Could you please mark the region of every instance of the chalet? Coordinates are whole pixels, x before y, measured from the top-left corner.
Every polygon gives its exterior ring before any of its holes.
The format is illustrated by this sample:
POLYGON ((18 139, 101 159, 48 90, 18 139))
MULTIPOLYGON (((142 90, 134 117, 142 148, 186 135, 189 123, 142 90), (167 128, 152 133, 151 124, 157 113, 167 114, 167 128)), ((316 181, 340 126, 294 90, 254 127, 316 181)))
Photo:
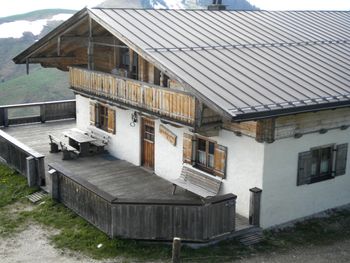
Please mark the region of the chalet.
POLYGON ((175 185, 174 196, 183 189, 202 197, 236 194, 236 212, 266 229, 350 203, 350 158, 347 158, 350 139, 350 32, 350 12, 323 11, 230 11, 214 7, 210 10, 163 10, 100 8, 83 9, 14 58, 15 63, 24 64, 39 63, 44 67, 52 67, 69 72, 70 87, 76 95, 76 120, 78 129, 97 133, 108 138, 107 151, 115 157, 144 168, 175 185))

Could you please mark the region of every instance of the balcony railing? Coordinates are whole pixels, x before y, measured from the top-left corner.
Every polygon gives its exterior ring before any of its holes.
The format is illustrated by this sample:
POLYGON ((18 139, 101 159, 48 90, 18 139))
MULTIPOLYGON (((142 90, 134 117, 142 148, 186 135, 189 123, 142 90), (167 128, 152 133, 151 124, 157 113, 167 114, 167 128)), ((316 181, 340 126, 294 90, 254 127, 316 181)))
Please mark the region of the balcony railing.
POLYGON ((75 118, 76 116, 76 104, 75 100, 64 100, 60 101, 43 102, 22 104, 8 105, 0 105, 0 127, 2 126, 6 127, 10 125, 14 125, 32 123, 66 119, 75 118))
POLYGON ((134 80, 106 73, 79 68, 71 67, 70 70, 70 84, 73 90, 79 91, 114 101, 156 114, 162 116, 188 124, 193 125, 195 120, 196 102, 195 97, 184 92, 173 90, 134 80))

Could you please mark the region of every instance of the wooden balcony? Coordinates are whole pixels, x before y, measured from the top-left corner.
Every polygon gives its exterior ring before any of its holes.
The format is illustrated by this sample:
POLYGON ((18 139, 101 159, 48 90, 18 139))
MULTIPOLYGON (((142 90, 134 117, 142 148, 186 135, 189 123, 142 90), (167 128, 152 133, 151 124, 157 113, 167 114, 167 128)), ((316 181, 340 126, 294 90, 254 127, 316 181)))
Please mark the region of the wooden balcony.
POLYGON ((71 89, 78 92, 103 98, 127 106, 172 120, 193 126, 195 122, 196 102, 195 97, 187 93, 142 82, 118 76, 111 74, 73 67, 69 67, 71 89))

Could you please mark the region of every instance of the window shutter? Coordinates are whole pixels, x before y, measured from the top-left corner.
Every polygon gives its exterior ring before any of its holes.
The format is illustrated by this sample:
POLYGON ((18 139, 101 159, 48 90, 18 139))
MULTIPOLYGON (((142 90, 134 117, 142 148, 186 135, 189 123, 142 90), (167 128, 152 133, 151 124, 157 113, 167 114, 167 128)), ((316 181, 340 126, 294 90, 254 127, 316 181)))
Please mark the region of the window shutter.
POLYGON ((214 175, 218 176, 222 178, 225 178, 226 174, 226 167, 227 151, 227 147, 221 145, 215 144, 214 161, 214 175))
POLYGON ((96 124, 96 103, 94 102, 90 102, 90 125, 91 125, 95 126, 96 124))
POLYGON ((346 172, 347 152, 348 148, 348 143, 344 144, 337 145, 336 150, 335 170, 335 176, 337 176, 344 175, 346 172))
POLYGON ((185 163, 192 164, 193 156, 193 136, 189 134, 184 133, 183 138, 183 162, 185 163))
POLYGON ((312 155, 311 151, 309 151, 305 152, 299 153, 298 162, 298 171, 297 182, 297 186, 301 185, 308 184, 311 182, 311 167, 312 155))
POLYGON ((114 134, 115 134, 116 130, 116 121, 115 110, 114 110, 110 108, 108 108, 108 132, 114 134))

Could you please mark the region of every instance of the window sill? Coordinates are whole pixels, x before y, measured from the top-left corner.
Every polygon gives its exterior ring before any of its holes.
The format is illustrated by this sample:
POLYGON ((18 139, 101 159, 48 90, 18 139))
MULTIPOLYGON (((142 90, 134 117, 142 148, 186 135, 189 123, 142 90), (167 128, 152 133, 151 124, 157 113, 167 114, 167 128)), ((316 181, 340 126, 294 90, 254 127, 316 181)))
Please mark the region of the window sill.
POLYGON ((210 169, 204 167, 198 164, 194 164, 192 167, 196 169, 211 175, 214 176, 215 176, 214 173, 214 171, 210 169))
POLYGON ((321 176, 316 178, 312 178, 309 184, 311 184, 324 181, 332 179, 336 178, 335 177, 331 175, 327 175, 325 176, 321 176))
POLYGON ((90 127, 91 127, 99 132, 101 132, 105 134, 106 135, 111 136, 109 135, 114 135, 114 134, 107 131, 101 128, 94 125, 90 125, 90 127))

